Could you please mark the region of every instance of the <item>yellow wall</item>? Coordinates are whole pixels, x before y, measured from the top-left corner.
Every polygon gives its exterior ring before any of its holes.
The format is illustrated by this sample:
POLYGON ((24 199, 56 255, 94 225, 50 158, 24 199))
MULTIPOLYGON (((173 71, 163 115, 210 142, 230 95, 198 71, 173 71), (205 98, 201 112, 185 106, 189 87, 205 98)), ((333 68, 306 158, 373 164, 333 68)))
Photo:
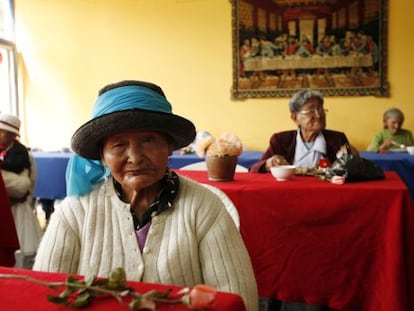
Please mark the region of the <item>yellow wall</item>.
MULTIPOLYGON (((232 21, 230 0, 16 0, 16 35, 21 67, 23 118, 26 125, 21 139, 29 146, 53 149, 69 146, 71 134, 88 118, 99 88, 108 83, 126 79, 140 79, 155 82, 162 87, 173 105, 174 112, 192 120, 200 130, 207 130, 214 134, 224 131, 231 131, 237 134, 249 149, 261 150, 266 147, 271 133, 295 127, 289 118, 287 98, 232 100, 230 93, 232 81, 232 21)), ((412 32, 414 28, 414 1, 389 1, 389 47, 388 78, 392 95, 388 98, 362 97, 327 97, 328 127, 344 131, 357 149, 365 149, 374 133, 382 127, 381 121, 383 110, 395 105, 406 113, 405 127, 414 131, 414 92, 411 78, 414 73, 414 65, 412 32)))

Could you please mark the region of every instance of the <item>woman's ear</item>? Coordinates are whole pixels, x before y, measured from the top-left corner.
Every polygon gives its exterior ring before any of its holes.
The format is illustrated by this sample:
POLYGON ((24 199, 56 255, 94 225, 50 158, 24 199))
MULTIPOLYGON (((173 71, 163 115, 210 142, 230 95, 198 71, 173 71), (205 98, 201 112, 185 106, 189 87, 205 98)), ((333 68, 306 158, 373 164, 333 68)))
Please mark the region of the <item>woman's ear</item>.
POLYGON ((292 112, 290 116, 291 120, 297 125, 299 124, 298 119, 297 121, 298 115, 296 112, 292 112))

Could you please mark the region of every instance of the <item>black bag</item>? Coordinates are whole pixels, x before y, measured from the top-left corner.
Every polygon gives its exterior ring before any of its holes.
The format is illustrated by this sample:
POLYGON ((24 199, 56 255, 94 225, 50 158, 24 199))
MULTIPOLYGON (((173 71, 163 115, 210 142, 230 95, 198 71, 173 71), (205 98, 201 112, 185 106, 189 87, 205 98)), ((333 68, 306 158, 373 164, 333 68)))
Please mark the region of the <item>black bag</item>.
POLYGON ((349 153, 345 153, 339 158, 326 170, 325 177, 326 179, 330 179, 334 176, 344 176, 346 182, 350 182, 363 181, 384 179, 385 177, 384 173, 380 167, 374 162, 370 160, 353 155, 349 153))

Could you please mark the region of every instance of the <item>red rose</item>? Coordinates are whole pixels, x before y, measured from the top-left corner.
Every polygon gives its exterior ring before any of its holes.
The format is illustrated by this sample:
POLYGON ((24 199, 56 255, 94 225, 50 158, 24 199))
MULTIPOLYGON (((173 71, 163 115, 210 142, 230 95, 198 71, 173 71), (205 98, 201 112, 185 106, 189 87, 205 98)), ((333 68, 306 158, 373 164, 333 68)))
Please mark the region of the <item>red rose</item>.
POLYGON ((216 295, 217 293, 216 289, 210 286, 202 284, 198 285, 197 285, 191 289, 190 294, 190 308, 193 309, 205 309, 212 306, 215 300, 216 295))
POLYGON ((330 166, 330 164, 329 160, 325 158, 321 158, 318 163, 319 168, 326 168, 330 166))

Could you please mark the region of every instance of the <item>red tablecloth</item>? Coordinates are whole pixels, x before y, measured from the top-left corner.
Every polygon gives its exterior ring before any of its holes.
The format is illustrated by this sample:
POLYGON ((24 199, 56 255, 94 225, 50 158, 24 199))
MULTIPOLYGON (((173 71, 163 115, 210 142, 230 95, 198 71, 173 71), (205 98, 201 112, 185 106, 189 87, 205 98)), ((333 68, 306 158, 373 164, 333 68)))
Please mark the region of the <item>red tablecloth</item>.
POLYGON ((0 173, 0 266, 13 266, 15 262, 14 252, 20 247, 19 244, 16 230, 14 220, 11 209, 11 207, 2 177, 0 173))
MULTIPOLYGON (((32 311, 69 310, 75 310, 51 303, 46 298, 48 294, 57 294, 53 290, 27 281, 11 279, 0 279, 0 310, 12 310, 21 311, 28 310, 32 311)), ((210 311, 227 311, 231 310, 246 311, 243 302, 240 296, 228 293, 219 292, 216 297, 215 307, 210 311)), ((23 274, 28 276, 46 281, 62 281, 68 276, 64 274, 40 272, 29 270, 0 267, 0 274, 23 274)), ((97 299, 86 309, 89 311, 95 310, 104 311, 114 311, 118 310, 123 311, 128 310, 127 306, 122 305, 113 298, 97 299)), ((138 282, 128 282, 136 291, 143 293, 147 292, 153 289, 163 291, 172 288, 174 293, 178 291, 180 287, 171 286, 138 282)), ((159 311, 167 310, 176 311, 189 311, 187 307, 181 304, 171 305, 173 304, 159 304, 159 311)))
POLYGON ((223 190, 232 200, 239 211, 242 235, 252 260, 260 296, 277 298, 286 301, 300 301, 315 305, 325 305, 340 310, 367 310, 371 311, 414 310, 414 212, 407 188, 395 172, 386 172, 386 180, 335 185, 312 177, 296 176, 292 181, 278 182, 269 174, 236 173, 234 182, 210 182, 205 171, 181 171, 176 172, 201 182, 211 184, 223 190))

